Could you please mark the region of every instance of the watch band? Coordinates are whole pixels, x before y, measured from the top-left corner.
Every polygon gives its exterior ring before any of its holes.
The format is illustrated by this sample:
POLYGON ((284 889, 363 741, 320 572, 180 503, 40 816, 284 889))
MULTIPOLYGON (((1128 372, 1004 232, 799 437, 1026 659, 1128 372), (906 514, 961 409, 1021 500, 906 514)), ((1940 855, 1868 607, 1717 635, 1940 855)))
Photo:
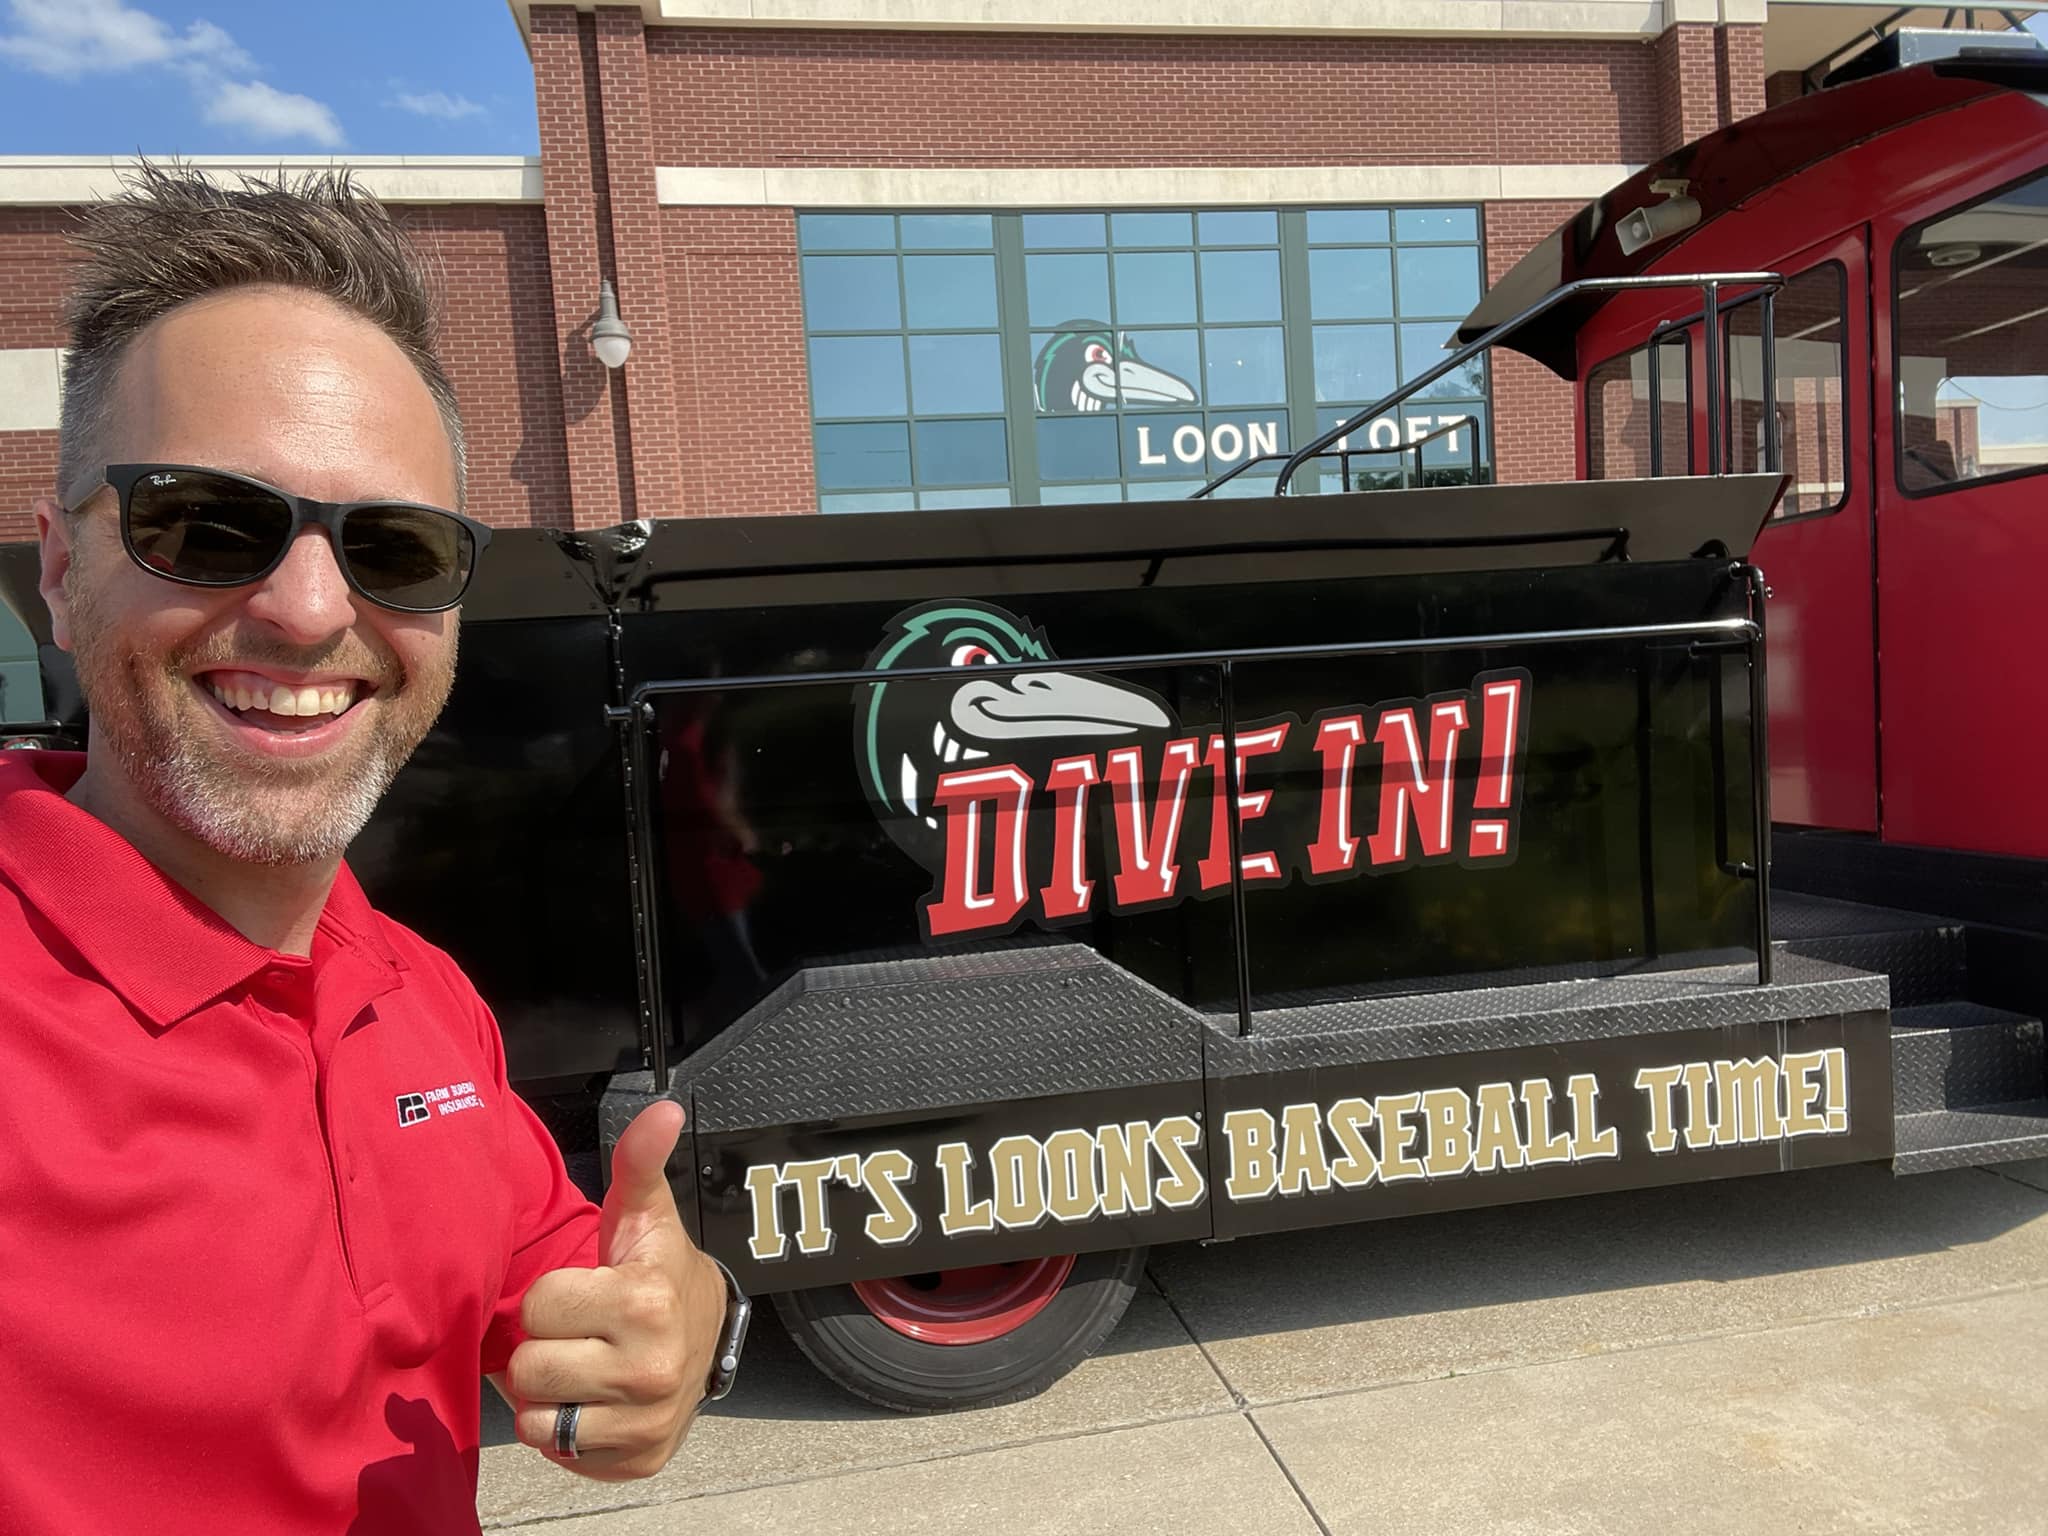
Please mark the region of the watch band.
POLYGON ((727 1300, 724 1322, 715 1350, 704 1402, 721 1400, 730 1392, 736 1377, 752 1311, 752 1301, 743 1293, 730 1269, 717 1259, 712 1258, 725 1283, 727 1300))

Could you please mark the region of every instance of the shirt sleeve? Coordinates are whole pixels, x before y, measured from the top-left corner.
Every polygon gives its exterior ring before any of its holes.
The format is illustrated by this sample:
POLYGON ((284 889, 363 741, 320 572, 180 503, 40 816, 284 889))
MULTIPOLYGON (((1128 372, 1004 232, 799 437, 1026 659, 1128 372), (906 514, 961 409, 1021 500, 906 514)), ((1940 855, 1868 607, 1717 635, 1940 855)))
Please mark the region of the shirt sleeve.
POLYGON ((481 1373, 487 1375, 503 1370, 524 1335, 519 1325, 520 1307, 527 1289, 542 1275, 562 1267, 595 1267, 598 1263, 599 1211, 569 1179, 556 1143, 531 1109, 512 1092, 507 1081, 502 1043, 495 1021, 479 1002, 482 1026, 500 1101, 511 1109, 503 1119, 506 1140, 504 1167, 512 1205, 508 1265, 485 1332, 481 1354, 481 1373))

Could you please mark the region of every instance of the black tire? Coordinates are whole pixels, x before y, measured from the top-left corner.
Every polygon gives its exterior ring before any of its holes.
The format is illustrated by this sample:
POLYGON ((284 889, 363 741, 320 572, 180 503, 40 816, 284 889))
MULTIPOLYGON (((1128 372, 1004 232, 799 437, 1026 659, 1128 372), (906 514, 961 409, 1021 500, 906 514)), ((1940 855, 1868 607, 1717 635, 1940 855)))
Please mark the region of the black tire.
POLYGON ((1101 1346, 1127 1308, 1143 1270, 1147 1249, 1135 1248, 1078 1255, 1062 1288, 1041 1311, 1006 1335, 981 1343, 943 1346, 906 1337, 874 1316, 849 1284, 775 1295, 777 1311, 801 1351, 826 1376, 861 1399, 893 1410, 918 1413, 997 1405, 1036 1395, 1101 1346))

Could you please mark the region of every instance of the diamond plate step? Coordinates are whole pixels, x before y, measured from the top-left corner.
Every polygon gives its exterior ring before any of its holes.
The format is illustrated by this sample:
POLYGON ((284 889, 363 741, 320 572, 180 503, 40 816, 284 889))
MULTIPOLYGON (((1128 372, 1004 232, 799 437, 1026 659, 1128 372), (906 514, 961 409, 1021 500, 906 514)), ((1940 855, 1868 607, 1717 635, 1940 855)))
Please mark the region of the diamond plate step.
POLYGON ((1978 1003, 1955 1001, 1893 1009, 1893 1038, 1895 1113, 1901 1116, 1987 1104, 2024 1101, 2048 1091, 2048 1068, 2044 1068, 2044 1034, 2042 1020, 1978 1003))
POLYGON ((1900 1009, 1962 997, 1966 989, 1966 939, 1963 925, 1940 917, 1789 893, 1773 901, 1771 926, 1776 949, 1890 977, 1893 1008, 1900 1009))
POLYGON ((1936 1111, 1900 1116, 1896 1123, 1895 1173, 1902 1175, 2048 1156, 2048 1097, 2016 1102, 1984 1105, 1965 1110, 1936 1111))

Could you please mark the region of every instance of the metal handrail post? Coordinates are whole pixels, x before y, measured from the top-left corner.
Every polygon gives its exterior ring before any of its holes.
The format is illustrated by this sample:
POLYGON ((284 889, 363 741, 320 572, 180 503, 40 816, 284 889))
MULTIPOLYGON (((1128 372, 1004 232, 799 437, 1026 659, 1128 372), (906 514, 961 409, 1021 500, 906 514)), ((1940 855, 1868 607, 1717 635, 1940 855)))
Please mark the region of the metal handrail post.
POLYGON ((1703 285, 1703 320, 1704 358, 1707 377, 1707 409, 1708 421, 1707 474, 1714 477, 1721 473, 1722 408, 1726 385, 1721 364, 1719 286, 1718 281, 1708 280, 1703 285))

